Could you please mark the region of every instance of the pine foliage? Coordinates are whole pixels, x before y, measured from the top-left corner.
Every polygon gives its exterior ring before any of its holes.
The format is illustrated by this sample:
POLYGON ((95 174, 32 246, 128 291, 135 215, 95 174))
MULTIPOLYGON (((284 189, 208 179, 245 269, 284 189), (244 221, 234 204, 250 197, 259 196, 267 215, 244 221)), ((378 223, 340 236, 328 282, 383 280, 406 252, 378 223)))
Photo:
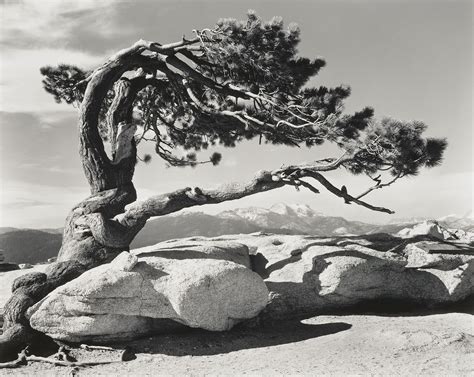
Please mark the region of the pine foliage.
MULTIPOLYGON (((374 118, 374 110, 368 106, 353 114, 344 114, 344 101, 351 93, 350 88, 343 85, 332 88, 322 86, 310 88, 307 84, 326 64, 321 58, 311 59, 299 56, 297 48, 301 38, 299 27, 295 23, 286 27, 279 16, 265 22, 250 10, 245 21, 228 18, 219 20, 214 28, 194 31, 198 41, 194 49, 183 49, 175 54, 195 71, 221 88, 237 88, 247 94, 239 98, 184 73, 171 70, 157 73, 163 79, 163 85, 146 86, 137 96, 134 107, 141 137, 137 136, 137 141, 150 140, 155 143, 155 152, 171 166, 196 166, 199 162, 195 153, 215 145, 233 147, 241 141, 257 137, 265 143, 312 147, 328 142, 335 143, 346 154, 353 157, 342 165, 354 174, 373 174, 379 171, 388 171, 395 177, 417 174, 422 166, 431 167, 439 165, 447 144, 445 139, 424 138, 425 124, 417 121, 405 122, 387 118, 379 120, 374 118), (175 152, 180 150, 184 152, 180 157, 175 152)), ((63 64, 56 67, 43 67, 41 71, 45 90, 53 95, 57 102, 69 103, 80 102, 86 86, 82 84, 89 73, 73 66, 63 64)), ((213 154, 207 162, 217 165, 221 159, 221 154, 213 154)), ((109 99, 103 103, 104 114, 114 94, 111 87, 109 99)))

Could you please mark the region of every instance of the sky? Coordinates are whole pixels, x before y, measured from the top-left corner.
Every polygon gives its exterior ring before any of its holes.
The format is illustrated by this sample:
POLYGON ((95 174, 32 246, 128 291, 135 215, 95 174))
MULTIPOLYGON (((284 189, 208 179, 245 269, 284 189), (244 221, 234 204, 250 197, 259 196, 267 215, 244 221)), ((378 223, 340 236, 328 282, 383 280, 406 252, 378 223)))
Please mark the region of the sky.
MULTIPOLYGON (((342 200, 322 190, 319 195, 290 187, 259 194, 237 201, 201 207, 196 210, 214 213, 229 209, 250 206, 269 207, 278 202, 307 204, 324 214, 375 223, 384 223, 397 218, 422 217, 435 218, 450 214, 465 215, 473 211, 473 74, 472 1, 405 1, 294 1, 178 1, 142 0, 130 1, 95 0, 66 1, 36 0, 16 1, 0 0, 0 226, 44 228, 61 226, 70 208, 90 193, 78 157, 77 109, 54 101, 42 88, 39 70, 41 66, 68 63, 90 69, 104 62, 110 55, 142 38, 162 43, 177 41, 184 34, 191 36, 192 30, 212 26, 221 17, 245 18, 248 9, 255 9, 263 19, 281 15, 287 23, 297 22, 303 34, 299 50, 301 56, 325 58, 327 65, 309 84, 331 86, 348 83, 352 89, 352 95, 346 102, 347 113, 372 105, 378 118, 389 116, 404 120, 421 120, 429 126, 427 136, 447 137, 449 145, 442 165, 367 196, 368 202, 395 210, 395 215, 377 213, 355 205, 345 205, 342 200)), ((232 149, 217 149, 224 155, 221 164, 216 167, 206 165, 195 168, 169 168, 157 157, 149 164, 138 164, 134 182, 140 198, 189 186, 211 188, 225 182, 249 180, 259 169, 274 169, 284 164, 304 162, 334 156, 334 150, 327 145, 310 149, 262 145, 257 140, 243 143, 232 149)), ((366 178, 350 176, 345 170, 327 175, 335 185, 346 185, 350 193, 359 193, 371 184, 366 178)), ((151 152, 153 145, 140 145, 139 154, 151 152)))

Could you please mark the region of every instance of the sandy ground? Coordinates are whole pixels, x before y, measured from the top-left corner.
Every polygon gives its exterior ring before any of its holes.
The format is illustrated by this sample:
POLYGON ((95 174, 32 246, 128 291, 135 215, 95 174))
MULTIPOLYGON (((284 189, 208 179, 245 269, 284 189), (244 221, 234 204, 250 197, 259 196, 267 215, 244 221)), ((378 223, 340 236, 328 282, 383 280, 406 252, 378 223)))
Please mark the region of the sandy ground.
MULTIPOLYGON (((281 323, 273 327, 239 329, 226 333, 212 333, 199 330, 172 336, 163 335, 132 342, 128 344, 136 353, 137 360, 84 368, 74 373, 80 376, 104 375, 113 376, 210 376, 218 375, 249 376, 309 375, 328 376, 419 376, 423 375, 438 376, 474 376, 474 315, 463 313, 446 313, 414 316, 346 315, 313 317, 305 320, 281 323)), ((72 368, 39 363, 31 363, 25 367, 0 371, 1 375, 67 376, 72 374, 72 368)), ((74 355, 81 361, 120 360, 120 351, 125 345, 117 346, 117 351, 96 351, 74 350, 74 355)))

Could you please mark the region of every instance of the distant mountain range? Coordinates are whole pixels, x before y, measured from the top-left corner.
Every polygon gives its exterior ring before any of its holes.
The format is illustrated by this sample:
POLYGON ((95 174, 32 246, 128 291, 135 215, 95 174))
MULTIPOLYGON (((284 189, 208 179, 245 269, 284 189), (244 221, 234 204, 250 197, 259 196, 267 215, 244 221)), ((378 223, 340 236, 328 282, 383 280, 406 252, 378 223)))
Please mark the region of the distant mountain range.
POLYGON ((2 228, 0 236, 0 248, 3 252, 4 262, 15 263, 29 263, 33 264, 46 261, 57 254, 61 245, 62 237, 61 233, 56 234, 34 229, 17 229, 5 232, 4 233, 2 228))
MULTIPOLYGON (((199 212, 183 212, 161 217, 148 221, 146 225, 131 244, 131 248, 136 248, 151 245, 158 242, 170 239, 194 236, 217 236, 227 234, 252 233, 258 231, 291 234, 304 234, 320 236, 349 235, 355 235, 377 233, 395 233, 404 228, 412 226, 426 219, 393 219, 389 224, 377 225, 347 220, 341 217, 328 216, 315 211, 307 205, 296 205, 277 204, 268 209, 253 207, 225 211, 215 215, 211 215, 199 212)), ((40 230, 28 229, 0 228, 0 247, 3 251, 5 262, 20 263, 38 263, 57 255, 61 244, 61 229, 46 229, 40 230)), ((467 215, 462 217, 451 215, 437 219, 443 227, 474 231, 474 221, 472 217, 467 215)))

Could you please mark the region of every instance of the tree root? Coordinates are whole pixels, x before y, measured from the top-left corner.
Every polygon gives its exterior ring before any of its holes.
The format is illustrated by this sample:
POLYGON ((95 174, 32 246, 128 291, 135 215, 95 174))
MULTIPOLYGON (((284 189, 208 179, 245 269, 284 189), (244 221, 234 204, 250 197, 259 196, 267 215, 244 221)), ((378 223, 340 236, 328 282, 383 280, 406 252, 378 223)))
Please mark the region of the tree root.
POLYGON ((85 350, 101 350, 114 351, 117 349, 111 348, 113 347, 99 346, 89 345, 85 344, 81 344, 80 347, 81 348, 85 350))
MULTIPOLYGON (((62 366, 75 368, 80 367, 85 367, 123 362, 129 360, 124 359, 123 355, 126 351, 122 355, 120 360, 100 361, 96 361, 80 362, 75 359, 69 354, 69 350, 62 346, 61 346, 57 352, 57 353, 50 357, 44 357, 32 355, 28 355, 28 347, 22 350, 18 355, 17 359, 8 362, 0 363, 0 369, 15 368, 28 365, 28 362, 41 362, 53 364, 58 366, 62 366)), ((108 347, 97 347, 101 349, 108 349, 108 347)))
POLYGON ((121 360, 109 361, 82 362, 76 362, 59 360, 52 358, 42 357, 31 355, 33 356, 28 356, 26 357, 26 361, 40 362, 44 362, 49 363, 60 366, 73 367, 80 367, 100 365, 116 363, 122 362, 121 360))

